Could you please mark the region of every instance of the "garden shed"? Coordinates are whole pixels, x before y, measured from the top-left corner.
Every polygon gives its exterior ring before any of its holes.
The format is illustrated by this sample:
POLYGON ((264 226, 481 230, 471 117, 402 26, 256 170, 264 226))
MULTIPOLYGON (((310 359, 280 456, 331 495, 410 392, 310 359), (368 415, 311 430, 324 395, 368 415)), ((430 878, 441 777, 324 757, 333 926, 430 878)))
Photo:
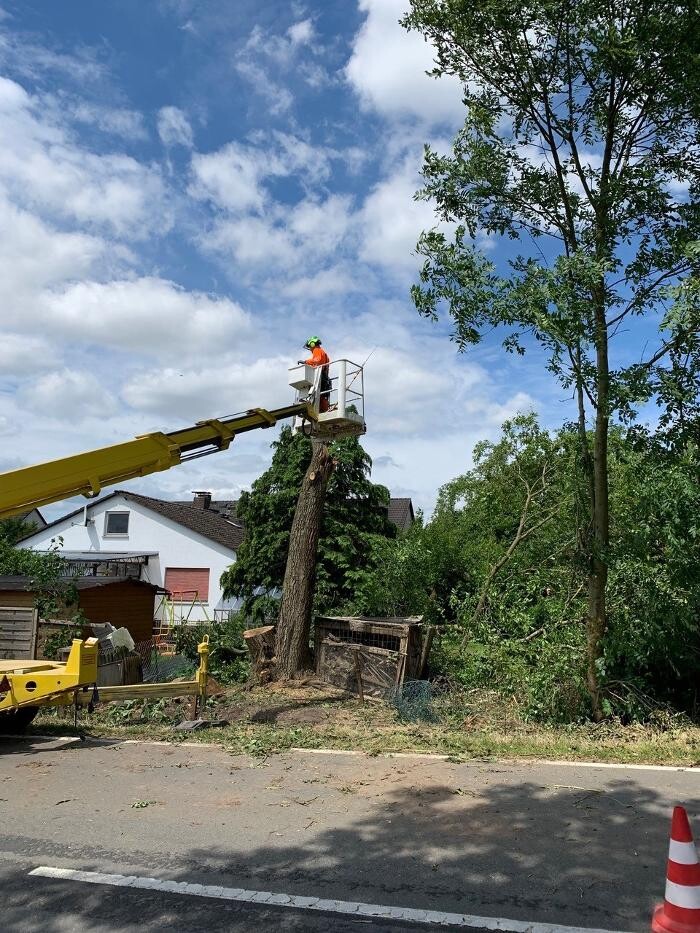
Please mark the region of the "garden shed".
MULTIPOLYGON (((153 637, 154 613, 156 595, 163 591, 159 587, 141 580, 109 577, 80 577, 71 581, 77 590, 79 608, 89 623, 110 623, 117 628, 125 626, 136 643, 150 641, 153 637)), ((31 617, 36 625, 37 614, 32 611, 36 609, 38 595, 29 579, 21 576, 0 576, 0 649, 6 652, 21 651, 16 657, 31 657, 41 654, 42 637, 25 633, 22 628, 22 644, 12 633, 20 624, 27 625, 19 620, 31 617), (13 610, 30 610, 22 613, 13 610)), ((51 620, 38 619, 39 631, 43 622, 50 624, 51 620)), ((73 614, 75 607, 71 607, 64 617, 73 614)))

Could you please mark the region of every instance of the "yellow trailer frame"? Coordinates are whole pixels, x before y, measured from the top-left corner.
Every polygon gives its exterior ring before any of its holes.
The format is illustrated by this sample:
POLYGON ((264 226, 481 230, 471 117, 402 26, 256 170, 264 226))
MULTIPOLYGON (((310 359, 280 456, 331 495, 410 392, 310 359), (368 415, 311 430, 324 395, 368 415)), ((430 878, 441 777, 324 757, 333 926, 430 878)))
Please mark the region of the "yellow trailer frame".
POLYGON ((98 639, 89 638, 84 641, 77 639, 73 640, 70 653, 65 663, 43 660, 0 660, 0 712, 12 712, 20 708, 50 705, 65 705, 73 703, 76 691, 94 685, 97 679, 98 639))
POLYGON ((96 688, 97 675, 98 639, 74 640, 66 663, 43 660, 0 660, 0 713, 13 713, 21 709, 36 707, 69 705, 74 704, 83 706, 102 701, 189 696, 196 696, 201 710, 206 700, 209 654, 209 636, 205 635, 203 641, 198 645, 199 665, 195 678, 190 681, 171 683, 150 683, 96 688))

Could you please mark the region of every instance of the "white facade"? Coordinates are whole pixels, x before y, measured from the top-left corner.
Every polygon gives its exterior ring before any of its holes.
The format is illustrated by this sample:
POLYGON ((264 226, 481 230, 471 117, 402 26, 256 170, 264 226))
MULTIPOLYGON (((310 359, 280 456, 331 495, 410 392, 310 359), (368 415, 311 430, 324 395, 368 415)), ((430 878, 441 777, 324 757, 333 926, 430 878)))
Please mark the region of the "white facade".
MULTIPOLYGON (((63 539, 60 549, 66 551, 100 552, 141 554, 157 552, 142 568, 141 579, 162 587, 165 583, 165 573, 168 568, 209 569, 209 599, 202 605, 177 607, 175 611, 187 616, 189 621, 214 620, 214 611, 234 608, 236 602, 223 600, 220 582, 221 574, 237 559, 234 551, 149 509, 142 504, 118 494, 86 506, 86 511, 65 518, 23 540, 18 546, 35 550, 45 550, 59 537, 63 539), (107 534, 107 513, 128 513, 128 530, 126 534, 107 534)), ((161 606, 157 615, 163 617, 165 608, 161 606)), ((112 525, 121 523, 113 520, 112 525)))

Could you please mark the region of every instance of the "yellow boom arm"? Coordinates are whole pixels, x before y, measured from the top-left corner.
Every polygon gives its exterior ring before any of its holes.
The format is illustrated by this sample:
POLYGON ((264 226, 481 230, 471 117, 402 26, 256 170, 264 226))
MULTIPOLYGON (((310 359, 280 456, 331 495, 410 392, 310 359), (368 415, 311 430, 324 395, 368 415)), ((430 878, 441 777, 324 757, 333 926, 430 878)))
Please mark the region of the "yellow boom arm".
POLYGON ((301 402, 275 410, 255 409, 243 414, 199 422, 193 426, 169 433, 157 432, 140 436, 128 441, 44 463, 17 469, 0 474, 0 519, 22 514, 40 506, 80 494, 90 497, 98 495, 102 488, 129 479, 168 469, 188 460, 227 449, 237 434, 274 425, 279 420, 300 416, 315 422, 317 416, 308 404, 301 402))

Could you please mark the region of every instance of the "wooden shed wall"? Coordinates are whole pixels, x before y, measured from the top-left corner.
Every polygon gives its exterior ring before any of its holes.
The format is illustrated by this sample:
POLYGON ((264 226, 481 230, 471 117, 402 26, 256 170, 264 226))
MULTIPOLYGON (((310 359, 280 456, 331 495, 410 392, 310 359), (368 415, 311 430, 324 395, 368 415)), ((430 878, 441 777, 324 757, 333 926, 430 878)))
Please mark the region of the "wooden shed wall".
POLYGON ((0 607, 26 607, 33 608, 35 604, 35 594, 31 592, 8 590, 0 590, 0 607))
POLYGON ((37 610, 30 607, 19 607, 0 607, 0 659, 30 659, 35 657, 35 652, 37 633, 37 610))
POLYGON ((148 587, 134 585, 126 581, 83 590, 78 594, 80 607, 89 621, 93 623, 110 623, 117 628, 122 627, 127 628, 135 642, 149 641, 153 636, 153 622, 155 606, 154 591, 148 587))

